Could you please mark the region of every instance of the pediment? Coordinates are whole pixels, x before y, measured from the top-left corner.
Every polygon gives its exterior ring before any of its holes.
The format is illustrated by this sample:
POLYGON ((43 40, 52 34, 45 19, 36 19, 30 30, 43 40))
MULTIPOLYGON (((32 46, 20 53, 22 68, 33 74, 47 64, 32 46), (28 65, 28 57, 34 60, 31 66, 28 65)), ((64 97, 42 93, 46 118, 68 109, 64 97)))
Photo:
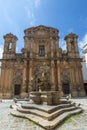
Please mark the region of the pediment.
POLYGON ((39 25, 39 26, 26 29, 24 32, 26 33, 24 34, 30 34, 31 32, 31 34, 44 35, 51 32, 56 31, 58 32, 58 30, 54 28, 45 26, 43 25, 39 25))
POLYGON ((45 26, 42 25, 38 26, 37 26, 34 31, 47 31, 49 29, 45 26))

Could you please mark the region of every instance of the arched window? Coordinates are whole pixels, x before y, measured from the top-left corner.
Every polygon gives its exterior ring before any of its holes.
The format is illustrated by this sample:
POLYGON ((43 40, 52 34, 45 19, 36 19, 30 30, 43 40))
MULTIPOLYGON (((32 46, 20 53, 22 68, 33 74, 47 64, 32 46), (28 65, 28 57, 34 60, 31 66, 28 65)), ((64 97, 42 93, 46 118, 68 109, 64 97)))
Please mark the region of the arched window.
POLYGON ((12 43, 9 44, 9 49, 13 48, 12 47, 12 43))

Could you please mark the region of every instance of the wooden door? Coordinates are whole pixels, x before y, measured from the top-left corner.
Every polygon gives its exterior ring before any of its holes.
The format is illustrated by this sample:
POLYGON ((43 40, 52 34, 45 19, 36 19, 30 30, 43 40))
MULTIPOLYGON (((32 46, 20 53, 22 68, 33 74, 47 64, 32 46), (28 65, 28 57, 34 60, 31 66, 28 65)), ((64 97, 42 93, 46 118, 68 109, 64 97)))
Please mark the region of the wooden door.
POLYGON ((63 89, 63 93, 65 94, 69 94, 70 92, 70 88, 68 83, 63 83, 62 87, 63 89))
POLYGON ((20 95, 21 87, 21 85, 17 84, 14 86, 14 95, 20 95))

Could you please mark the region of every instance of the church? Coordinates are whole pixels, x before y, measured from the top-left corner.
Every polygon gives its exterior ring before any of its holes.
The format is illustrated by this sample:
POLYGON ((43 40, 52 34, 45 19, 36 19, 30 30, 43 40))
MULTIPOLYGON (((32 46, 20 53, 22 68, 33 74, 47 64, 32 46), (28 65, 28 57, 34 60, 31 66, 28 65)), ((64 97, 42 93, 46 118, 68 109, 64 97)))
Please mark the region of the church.
POLYGON ((38 91, 38 83, 41 83, 42 78, 44 74, 46 81, 45 85, 43 85, 43 91, 49 91, 49 87, 52 91, 60 91, 64 96, 69 94, 73 97, 81 96, 85 96, 84 86, 83 83, 82 66, 81 64, 82 60, 80 57, 78 49, 78 37, 76 34, 72 33, 68 34, 64 39, 66 43, 66 51, 63 51, 59 46, 59 35, 59 30, 55 28, 41 25, 40 26, 32 27, 25 30, 24 31, 24 48, 21 49, 21 53, 16 53, 16 43, 18 39, 15 35, 11 34, 6 34, 4 37, 4 47, 3 56, 1 60, 1 66, 0 87, 0 98, 14 98, 12 97, 24 98, 29 96, 29 92, 34 91, 38 91), (45 69, 43 73, 41 73, 41 68, 45 69), (44 87, 47 86, 46 88, 44 87))

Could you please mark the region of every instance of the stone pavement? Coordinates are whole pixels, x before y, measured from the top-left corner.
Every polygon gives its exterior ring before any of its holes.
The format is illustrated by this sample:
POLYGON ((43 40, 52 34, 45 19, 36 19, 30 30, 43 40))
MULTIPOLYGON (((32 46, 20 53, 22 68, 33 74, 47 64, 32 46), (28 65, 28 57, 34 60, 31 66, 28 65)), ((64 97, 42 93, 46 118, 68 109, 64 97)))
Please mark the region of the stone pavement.
POLYGON ((14 105, 13 101, 7 101, 9 100, 1 102, 0 103, 0 130, 42 130, 44 129, 40 127, 33 123, 34 122, 29 121, 26 119, 14 117, 15 116, 10 115, 11 108, 10 107, 11 104, 14 105))
MULTIPOLYGON (((11 108, 10 107, 11 103, 12 105, 16 104, 11 100, 3 100, 3 102, 0 102, 0 130, 45 130, 39 126, 38 126, 32 122, 26 119, 14 117, 15 116, 10 115, 11 108)), ((78 99, 77 98, 73 99, 70 99, 73 101, 81 104, 81 107, 83 107, 84 111, 82 114, 75 115, 70 118, 65 121, 64 122, 63 124, 56 128, 54 129, 57 130, 87 130, 87 98, 82 98, 78 99)))

